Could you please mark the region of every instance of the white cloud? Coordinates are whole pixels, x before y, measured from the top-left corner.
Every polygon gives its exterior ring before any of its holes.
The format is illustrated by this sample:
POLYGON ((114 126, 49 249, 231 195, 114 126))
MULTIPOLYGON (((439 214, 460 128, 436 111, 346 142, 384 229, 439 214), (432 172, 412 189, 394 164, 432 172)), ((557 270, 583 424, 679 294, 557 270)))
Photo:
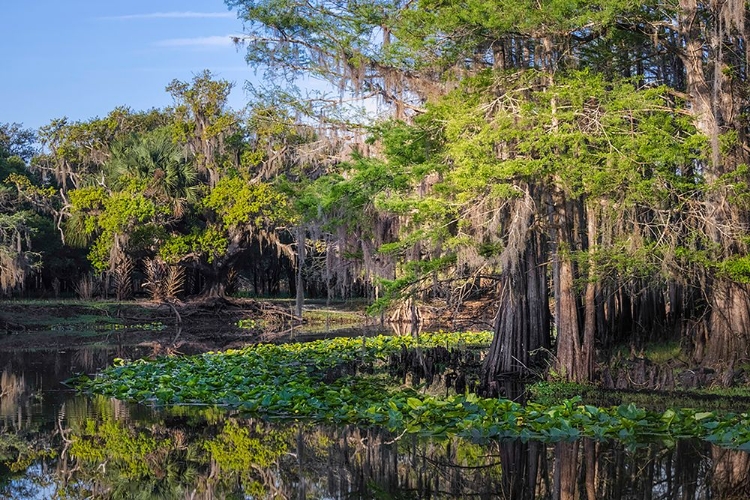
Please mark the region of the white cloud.
MULTIPOLYGON (((148 73, 166 73, 171 74, 188 73, 195 71, 195 67, 176 66, 172 67, 166 66, 150 66, 148 67, 141 67, 133 68, 133 71, 148 73)), ((206 67, 215 75, 219 75, 222 73, 247 73, 253 71, 246 65, 238 66, 212 66, 206 67)))
POLYGON ((114 16, 101 17, 102 20, 130 20, 153 19, 163 19, 206 18, 234 18, 237 16, 231 12, 201 12, 185 11, 183 12, 160 12, 114 16))
POLYGON ((238 37, 238 35, 225 35, 221 36, 194 37, 190 38, 178 38, 161 40, 154 43, 155 46, 159 47, 182 48, 201 48, 224 47, 230 47, 234 45, 234 39, 238 37))

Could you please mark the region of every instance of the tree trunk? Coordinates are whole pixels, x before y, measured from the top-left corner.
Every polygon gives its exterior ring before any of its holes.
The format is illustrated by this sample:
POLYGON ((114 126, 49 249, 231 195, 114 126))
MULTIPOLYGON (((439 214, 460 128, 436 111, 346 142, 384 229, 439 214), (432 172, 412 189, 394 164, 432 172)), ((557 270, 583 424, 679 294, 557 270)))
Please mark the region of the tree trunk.
POLYGON ((502 376, 520 376, 530 374, 539 348, 549 348, 549 329, 550 325, 545 257, 546 239, 532 227, 535 204, 528 192, 526 198, 518 204, 512 218, 514 222, 509 229, 509 239, 504 255, 500 280, 501 292, 491 346, 483 365, 480 392, 490 395, 497 395, 499 391, 498 379, 502 376))
POLYGON ((325 244, 326 249, 325 262, 325 275, 326 297, 326 307, 330 306, 333 294, 331 265, 332 265, 331 258, 331 244, 330 237, 326 235, 325 244))
POLYGON ((224 298, 226 295, 227 276, 233 260, 221 259, 216 258, 212 264, 201 266, 200 269, 205 281, 201 294, 201 296, 209 298, 224 298))
POLYGON ((711 480, 712 492, 719 498, 748 498, 750 495, 750 455, 743 451, 726 449, 713 445, 711 447, 711 456, 713 464, 712 469, 711 480))
MULTIPOLYGON (((747 253, 745 246, 739 241, 748 216, 739 213, 731 207, 729 191, 716 184, 723 175, 733 172, 739 164, 746 160, 744 127, 740 120, 742 103, 735 87, 740 79, 734 77, 730 67, 746 64, 739 55, 724 46, 744 36, 746 9, 745 3, 739 0, 712 3, 706 6, 694 0, 680 0, 678 26, 684 49, 681 56, 685 67, 687 87, 696 127, 709 139, 710 157, 705 168, 705 178, 709 186, 704 204, 705 235, 719 251, 714 260, 720 261, 747 253), (739 140, 730 149, 722 150, 721 137, 725 132, 737 132, 739 140)), ((708 321, 708 337, 704 361, 710 365, 729 364, 747 356, 750 346, 750 303, 747 286, 720 275, 710 268, 705 271, 709 275, 707 297, 710 310, 708 321)))
MULTIPOLYGON (((583 323, 580 315, 578 294, 576 288, 576 267, 570 254, 578 248, 574 238, 575 230, 575 204, 565 199, 565 195, 558 191, 555 201, 552 224, 556 238, 556 247, 552 257, 553 269, 553 286, 555 310, 556 354, 555 370, 556 375, 566 380, 584 382, 591 380, 590 360, 584 349, 584 340, 581 335, 583 323)), ((586 345, 585 348, 589 353, 594 347, 586 345)), ((590 328, 594 329, 594 324, 590 323, 590 328)))
POLYGON ((574 500, 579 498, 577 485, 578 481, 579 463, 579 441, 571 442, 559 442, 554 445, 554 454, 555 460, 554 464, 553 493, 552 498, 555 500, 574 500))
POLYGON ((573 263, 569 257, 558 253, 553 258, 553 264, 557 269, 556 275, 557 279, 554 285, 556 348, 556 358, 555 369, 557 376, 567 380, 579 382, 587 379, 583 364, 581 348, 578 308, 574 279, 573 263))
POLYGON ((597 325, 597 306, 596 301, 599 279, 597 275, 596 259, 597 237, 597 216, 595 208, 588 207, 587 213, 588 253, 588 279, 585 286, 584 305, 584 319, 582 351, 581 355, 582 361, 582 379, 590 382, 593 378, 595 363, 595 340, 597 325))
POLYGON ((732 365, 739 360, 748 358, 750 354, 750 342, 748 338, 750 331, 750 292, 747 285, 736 283, 726 279, 720 279, 715 282, 711 288, 710 303, 711 312, 708 328, 709 334, 707 340, 704 362, 711 366, 732 365))
POLYGON ((302 318, 304 298, 304 277, 303 273, 306 256, 305 250, 305 242, 306 234, 305 227, 301 225, 297 227, 297 233, 296 237, 297 241, 297 262, 296 285, 296 290, 295 313, 297 317, 302 318))
POLYGON ((592 439, 586 437, 583 441, 584 464, 585 468, 584 473, 585 477, 584 480, 587 500, 597 500, 597 486, 596 482, 597 478, 597 462, 598 448, 599 444, 592 439))
POLYGON ((217 279, 213 279, 212 280, 213 276, 207 278, 205 286, 201 295, 208 298, 224 298, 226 294, 226 288, 225 283, 221 280, 217 279))
POLYGON ((500 461, 502 468, 502 493, 501 498, 524 500, 533 500, 537 494, 537 484, 540 479, 540 462, 545 460, 546 444, 534 441, 524 442, 517 440, 508 440, 499 442, 500 454, 500 461))

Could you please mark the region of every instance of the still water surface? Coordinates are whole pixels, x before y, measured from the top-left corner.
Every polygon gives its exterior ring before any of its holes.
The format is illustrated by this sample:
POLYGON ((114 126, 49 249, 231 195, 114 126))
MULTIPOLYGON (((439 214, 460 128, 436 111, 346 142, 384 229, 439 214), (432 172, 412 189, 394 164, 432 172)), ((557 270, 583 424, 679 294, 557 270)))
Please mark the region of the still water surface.
POLYGON ((221 409, 184 408, 159 410, 100 397, 85 397, 66 388, 60 382, 79 372, 92 373, 110 364, 115 356, 132 359, 153 354, 149 347, 87 347, 67 350, 0 352, 0 498, 17 499, 85 498, 164 499, 278 498, 285 499, 428 499, 433 498, 522 499, 671 499, 750 498, 750 456, 743 452, 723 449, 704 442, 648 443, 631 450, 618 443, 584 440, 551 444, 514 441, 477 443, 458 438, 430 439, 350 426, 321 426, 295 422, 268 422, 221 409))

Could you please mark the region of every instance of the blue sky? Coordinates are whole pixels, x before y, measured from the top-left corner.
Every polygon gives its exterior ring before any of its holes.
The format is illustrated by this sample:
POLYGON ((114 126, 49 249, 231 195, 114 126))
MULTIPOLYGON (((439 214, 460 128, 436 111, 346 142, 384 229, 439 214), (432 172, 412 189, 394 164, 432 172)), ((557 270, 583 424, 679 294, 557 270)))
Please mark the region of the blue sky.
POLYGON ((0 54, 0 123, 19 122, 29 129, 45 125, 52 119, 66 116, 72 120, 83 120, 104 115, 117 106, 127 106, 139 110, 170 105, 172 100, 163 88, 173 79, 188 80, 204 69, 209 69, 219 77, 236 83, 229 103, 237 110, 245 105, 244 82, 255 78, 254 71, 246 66, 243 51, 237 51, 229 37, 241 33, 243 25, 221 0, 133 0, 126 2, 113 2, 106 0, 38 0, 22 1, 0 0, 0 24, 2 28, 3 42, 0 54))

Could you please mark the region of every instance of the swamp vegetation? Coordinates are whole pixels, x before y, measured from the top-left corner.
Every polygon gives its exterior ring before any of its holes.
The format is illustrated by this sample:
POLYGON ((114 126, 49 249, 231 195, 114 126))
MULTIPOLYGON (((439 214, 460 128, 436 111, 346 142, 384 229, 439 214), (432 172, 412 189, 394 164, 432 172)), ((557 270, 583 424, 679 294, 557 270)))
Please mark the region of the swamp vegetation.
MULTIPOLYGON (((262 79, 249 87, 250 103, 243 111, 229 109, 226 97, 234 84, 204 72, 187 82, 174 80, 166 89, 175 102, 171 107, 138 112, 124 107, 84 122, 56 119, 35 132, 7 123, 0 132, 0 169, 3 173, 0 286, 6 296, 146 297, 171 306, 198 296, 216 302, 230 294, 295 297, 297 317, 305 297, 329 301, 363 299, 381 319, 412 322, 459 317, 469 300, 484 300, 484 317, 495 334, 480 380, 481 394, 497 395, 502 376, 550 373, 561 380, 618 386, 618 376, 603 369, 623 344, 637 355, 653 343, 678 342, 690 369, 711 370, 716 385, 740 384, 750 349, 747 244, 748 159, 746 5, 742 2, 576 2, 366 3, 230 0, 246 31, 235 40, 262 79), (327 81, 336 95, 302 90, 295 83, 312 79, 327 81)), ((672 386, 669 373, 648 380, 651 388, 672 386)))
POLYGON ((750 94, 747 2, 680 0, 419 1, 225 0, 243 26, 235 41, 260 79, 247 86, 250 103, 241 111, 226 106, 232 83, 205 72, 167 86, 174 106, 144 111, 122 108, 84 122, 58 118, 36 131, 0 123, 0 318, 10 363, 43 344, 62 350, 106 331, 118 351, 86 366, 72 382, 88 393, 57 407, 53 427, 24 422, 24 412, 37 404, 16 371, 3 371, 2 401, 17 413, 3 413, 3 482, 16 470, 44 479, 0 483, 16 489, 51 481, 62 495, 103 497, 154 496, 348 496, 464 496, 522 498, 629 498, 628 480, 658 498, 740 497, 748 493, 748 391, 750 363, 750 94), (304 320, 330 326, 331 304, 362 304, 375 322, 408 330, 408 335, 294 342, 295 331, 304 320), (628 392, 698 388, 727 399, 728 404, 685 404, 679 393, 642 402, 628 392), (417 333, 427 323, 485 333, 417 333), (529 400, 516 400, 516 381, 538 380, 529 400), (28 334, 55 315, 47 340, 28 334), (484 476, 476 492, 467 477, 484 476), (621 390, 591 395, 594 387, 621 390), (72 296, 88 302, 69 307, 72 296))
POLYGON ((133 346, 25 351, 0 354, 5 368, 0 379, 0 498, 310 498, 514 498, 518 499, 587 498, 619 499, 640 498, 648 491, 656 498, 743 498, 750 490, 747 453, 741 450, 747 415, 732 415, 727 411, 641 410, 631 403, 604 410, 577 400, 526 404, 455 393, 457 374, 478 379, 478 355, 490 342, 491 334, 450 334, 442 332, 419 338, 377 336, 251 347, 227 353, 210 353, 189 357, 162 357, 153 362, 122 363, 118 356, 135 359, 151 352, 133 346), (86 382, 148 404, 133 404, 106 396, 89 396, 61 389, 60 381, 77 372, 94 372, 111 364, 102 377, 86 382), (405 353, 418 353, 426 360, 448 360, 450 351, 456 363, 435 364, 429 384, 402 370, 405 353), (157 396, 219 402, 214 405, 158 404, 157 396), (419 385, 404 385, 405 377, 419 385))
MULTIPOLYGON (((320 422, 350 423, 369 427, 381 426, 391 431, 430 436, 458 435, 479 440, 513 438, 553 441, 590 437, 600 439, 615 438, 634 444, 652 438, 671 439, 695 437, 727 447, 750 450, 750 415, 667 409, 660 413, 645 411, 632 404, 606 409, 580 404, 580 398, 572 398, 559 405, 547 407, 531 402, 524 405, 507 399, 481 398, 472 393, 436 396, 422 393, 414 388, 392 388, 393 381, 377 375, 376 363, 399 351, 488 347, 491 336, 490 332, 454 334, 439 332, 412 337, 384 336, 358 339, 346 338, 276 345, 260 344, 240 350, 181 358, 172 357, 114 366, 92 380, 86 377, 78 382, 81 388, 123 400, 164 405, 197 404, 235 408, 266 418, 298 418, 320 422)), ((435 353, 421 352, 425 359, 435 357, 435 353)))

